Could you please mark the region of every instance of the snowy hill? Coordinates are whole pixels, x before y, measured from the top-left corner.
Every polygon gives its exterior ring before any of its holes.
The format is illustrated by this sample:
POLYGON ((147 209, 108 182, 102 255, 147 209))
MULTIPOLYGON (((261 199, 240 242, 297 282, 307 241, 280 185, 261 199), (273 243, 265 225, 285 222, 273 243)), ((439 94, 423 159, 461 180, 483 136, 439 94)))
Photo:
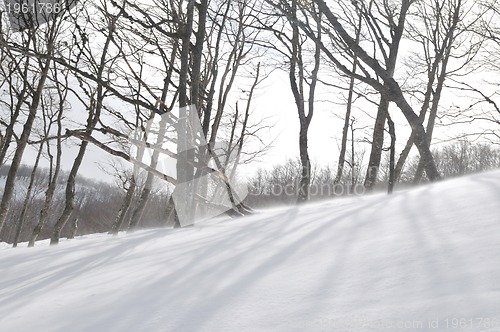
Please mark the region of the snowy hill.
POLYGON ((183 230, 151 230, 115 237, 95 235, 62 242, 57 248, 41 243, 35 248, 12 249, 0 246, 0 331, 363 331, 500 331, 500 171, 430 185, 388 197, 383 195, 334 200, 295 208, 270 210, 244 219, 218 222, 183 230))

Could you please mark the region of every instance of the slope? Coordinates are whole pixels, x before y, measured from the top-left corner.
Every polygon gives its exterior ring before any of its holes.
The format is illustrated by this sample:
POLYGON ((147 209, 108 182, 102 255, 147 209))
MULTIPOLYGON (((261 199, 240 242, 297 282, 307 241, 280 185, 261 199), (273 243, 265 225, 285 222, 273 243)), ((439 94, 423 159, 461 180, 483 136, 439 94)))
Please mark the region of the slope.
POLYGON ((426 186, 391 196, 378 195, 335 200, 291 208, 270 210, 239 220, 218 222, 181 230, 150 230, 114 237, 95 235, 62 242, 57 248, 41 243, 35 248, 12 249, 0 246, 0 331, 339 331, 500 331, 500 179, 500 172, 492 172, 426 186))

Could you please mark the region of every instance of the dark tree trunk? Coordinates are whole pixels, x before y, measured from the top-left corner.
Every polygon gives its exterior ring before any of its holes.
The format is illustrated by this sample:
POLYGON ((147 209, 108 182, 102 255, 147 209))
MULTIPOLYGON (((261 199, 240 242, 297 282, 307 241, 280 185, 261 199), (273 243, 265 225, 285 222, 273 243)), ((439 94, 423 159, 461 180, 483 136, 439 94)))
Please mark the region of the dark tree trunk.
MULTIPOLYGON (((437 112, 437 108, 440 100, 442 91, 447 74, 447 67, 453 46, 455 43, 455 32, 460 19, 461 6, 460 1, 452 13, 444 13, 440 10, 435 11, 436 26, 431 38, 429 38, 434 45, 440 45, 435 49, 432 64, 428 70, 428 80, 423 103, 420 112, 420 118, 423 124, 432 98, 432 102, 427 129, 427 138, 430 145, 432 138, 432 133, 437 112), (442 27, 440 22, 446 22, 450 24, 449 26, 443 25, 442 27), (434 84, 437 78, 438 83, 434 92, 434 84), (440 33, 436 33, 441 28, 445 30, 440 33), (437 75, 440 63, 442 68, 437 75), (440 35, 445 36, 441 41, 440 35), (448 15, 452 15, 443 19, 448 15)), ((395 175, 396 179, 399 179, 403 168, 414 142, 414 136, 412 132, 400 156, 396 166, 395 175)), ((420 182, 424 169, 424 163, 420 161, 415 175, 414 182, 420 182)), ((426 61, 430 62, 432 58, 427 58, 426 61)), ((439 2, 435 3, 439 6, 439 2)))
MULTIPOLYGON (((46 60, 41 72, 39 81, 31 103, 26 121, 20 138, 6 179, 4 192, 0 204, 0 231, 1 231, 6 221, 10 206, 11 201, 14 191, 14 187, 18 170, 26 147, 28 143, 29 138, 36 115, 50 67, 50 60, 46 60)), ((48 53, 52 55, 52 46, 49 42, 48 53)))
POLYGON ((50 174, 48 182, 48 187, 45 193, 45 198, 44 205, 41 210, 39 220, 33 231, 29 240, 28 247, 33 247, 44 226, 49 215, 50 206, 51 207, 59 176, 61 164, 62 148, 62 141, 61 137, 62 127, 62 121, 64 106, 64 102, 65 98, 61 98, 57 120, 57 125, 58 127, 57 136, 56 161, 55 168, 53 164, 53 155, 51 154, 49 145, 47 142, 47 149, 50 161, 50 174))
POLYGON ((388 192, 389 194, 393 194, 392 193, 394 189, 396 179, 395 176, 395 156, 396 138, 395 125, 389 114, 387 114, 387 118, 389 130, 390 138, 391 136, 391 141, 389 150, 390 154, 389 167, 388 192))
MULTIPOLYGON (((336 176, 334 180, 334 184, 340 183, 343 173, 345 163, 345 159, 347 148, 347 140, 349 132, 350 120, 353 100, 355 79, 351 77, 350 81, 346 112, 342 134, 341 147, 339 156, 336 176)), ((356 59, 353 66, 353 72, 356 72, 356 59)))
POLYGON ((291 19, 289 20, 292 28, 291 51, 289 78, 291 87, 299 117, 300 130, 299 131, 299 152, 301 164, 301 177, 299 187, 297 203, 308 201, 310 197, 311 171, 311 164, 308 152, 308 131, 314 112, 315 91, 317 83, 317 76, 319 71, 320 65, 321 47, 322 43, 321 38, 321 17, 317 21, 318 34, 315 40, 314 67, 312 71, 309 88, 308 104, 307 115, 306 113, 304 83, 306 83, 305 76, 305 70, 303 61, 302 46, 300 39, 299 28, 297 21, 297 15, 298 5, 297 0, 292 0, 291 7, 291 19))
MULTIPOLYGON (((355 41, 343 27, 336 16, 329 8, 324 0, 314 0, 323 14, 342 40, 358 58, 373 70, 384 81, 383 85, 372 78, 351 73, 348 69, 343 66, 327 48, 323 46, 322 49, 328 58, 337 65, 339 69, 348 74, 354 76, 358 79, 368 84, 381 93, 385 93, 388 99, 396 103, 410 125, 414 133, 415 143, 424 162, 426 171, 431 181, 440 180, 440 176, 429 148, 427 142, 425 130, 418 116, 405 98, 403 92, 398 84, 393 78, 391 72, 381 66, 380 62, 372 57, 359 45, 355 41)), ((404 0, 403 3, 405 7, 411 5, 410 1, 404 0)), ((317 38, 305 29, 304 30, 310 38, 317 38)))
POLYGON ((52 236, 50 242, 51 245, 58 245, 61 233, 61 232, 73 212, 74 208, 75 191, 76 177, 84 157, 89 142, 82 141, 78 154, 74 162, 71 170, 68 177, 67 182, 65 196, 65 207, 63 212, 54 226, 52 236))
MULTIPOLYGON (((389 109, 390 97, 383 92, 381 92, 381 96, 375 123, 373 134, 372 148, 365 181, 365 186, 367 190, 371 190, 377 181, 384 141, 385 125, 389 109)), ((401 41, 405 27, 407 13, 411 3, 410 1, 403 1, 399 15, 399 19, 397 25, 392 26, 394 32, 389 47, 389 55, 385 62, 387 75, 391 78, 394 76, 401 41)))
POLYGON ((301 164, 301 176, 299 186, 298 202, 303 202, 309 200, 310 196, 309 189, 310 191, 311 173, 311 164, 308 152, 308 138, 307 136, 308 128, 307 124, 301 123, 301 128, 299 136, 299 148, 301 164))
MULTIPOLYGON (((103 106, 103 102, 105 97, 105 90, 102 82, 104 75, 103 75, 106 64, 106 59, 110 45, 113 40, 113 36, 115 27, 113 18, 110 18, 107 37, 103 47, 100 59, 97 65, 97 71, 96 76, 98 80, 97 90, 94 97, 93 94, 89 96, 91 98, 90 105, 88 108, 89 113, 86 126, 85 135, 87 136, 91 136, 97 123, 98 123, 103 106)), ((65 194, 65 208, 58 220, 54 226, 53 232, 50 243, 52 245, 57 245, 59 242, 61 232, 71 215, 74 209, 75 189, 76 176, 77 176, 88 146, 88 141, 82 141, 78 153, 68 177, 65 194)))
POLYGON ((387 117, 389 102, 386 96, 382 95, 379 105, 374 127, 371 146, 371 150, 365 182, 364 184, 366 189, 371 190, 377 181, 381 159, 384 141, 385 125, 387 117))
POLYGON ((36 178, 36 172, 37 172, 40 159, 43 148, 43 144, 41 144, 38 150, 34 165, 31 174, 30 179, 22 209, 17 225, 15 235, 13 241, 13 248, 17 247, 18 243, 26 217, 30 203, 32 200, 32 194, 33 188, 36 178))
MULTIPOLYGON (((452 44, 450 44, 446 51, 446 53, 442 63, 441 70, 439 74, 438 80, 431 108, 429 113, 429 117, 426 129, 427 141, 430 146, 432 140, 435 123, 437 116, 439 104, 447 75, 447 67, 451 51, 452 44)), ((419 183, 423 175, 425 164, 421 159, 419 162, 416 173, 414 179, 414 183, 419 183)))

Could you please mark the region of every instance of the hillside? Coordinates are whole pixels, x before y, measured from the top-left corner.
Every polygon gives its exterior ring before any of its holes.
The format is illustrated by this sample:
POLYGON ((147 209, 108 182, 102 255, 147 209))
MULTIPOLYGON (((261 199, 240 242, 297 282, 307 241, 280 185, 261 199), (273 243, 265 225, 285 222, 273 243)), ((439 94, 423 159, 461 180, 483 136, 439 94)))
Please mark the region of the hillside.
POLYGON ((429 185, 390 196, 380 195, 333 200, 299 207, 264 211, 253 216, 232 221, 224 220, 181 230, 150 230, 113 237, 104 234, 81 237, 50 248, 45 241, 34 248, 12 248, 0 245, 0 331, 327 331, 500 331, 500 172, 496 171, 429 185))

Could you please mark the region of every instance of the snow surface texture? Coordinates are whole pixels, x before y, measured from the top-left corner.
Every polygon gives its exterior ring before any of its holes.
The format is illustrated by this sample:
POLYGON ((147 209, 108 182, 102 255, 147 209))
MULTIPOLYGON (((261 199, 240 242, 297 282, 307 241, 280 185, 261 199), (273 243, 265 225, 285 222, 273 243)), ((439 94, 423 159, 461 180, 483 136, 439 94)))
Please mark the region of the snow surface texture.
POLYGON ((182 230, 150 230, 114 237, 102 234, 63 241, 58 247, 49 247, 47 242, 38 243, 36 248, 12 249, 0 246, 0 331, 11 331, 257 331, 500 331, 500 172, 493 172, 422 187, 390 196, 380 195, 334 200, 299 207, 269 210, 247 218, 217 222, 182 230))

